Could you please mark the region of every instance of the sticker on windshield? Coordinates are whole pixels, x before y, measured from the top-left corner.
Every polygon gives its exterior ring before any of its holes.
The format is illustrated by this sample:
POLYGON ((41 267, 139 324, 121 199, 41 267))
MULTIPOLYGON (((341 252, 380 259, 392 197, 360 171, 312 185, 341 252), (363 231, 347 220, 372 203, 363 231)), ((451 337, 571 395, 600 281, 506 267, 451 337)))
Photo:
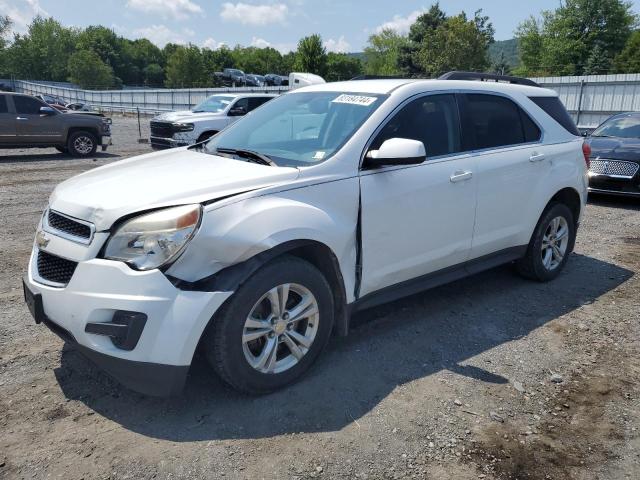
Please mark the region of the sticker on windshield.
POLYGON ((332 101, 332 103, 336 103, 351 104, 365 106, 369 106, 377 100, 377 97, 358 95, 346 94, 342 94, 332 101))
POLYGON ((326 152, 324 151, 316 151, 313 157, 314 160, 322 160, 325 156, 326 152))

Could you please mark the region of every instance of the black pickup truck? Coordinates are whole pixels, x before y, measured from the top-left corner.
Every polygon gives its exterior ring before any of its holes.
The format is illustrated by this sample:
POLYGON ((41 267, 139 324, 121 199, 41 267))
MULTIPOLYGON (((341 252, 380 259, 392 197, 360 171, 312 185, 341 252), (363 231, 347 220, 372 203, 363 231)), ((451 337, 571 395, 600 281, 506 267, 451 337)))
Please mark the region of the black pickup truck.
POLYGON ((110 120, 104 117, 77 113, 62 113, 40 100, 30 95, 0 92, 0 148, 35 148, 54 147, 61 152, 68 153, 74 156, 83 157, 93 155, 100 144, 103 152, 111 142, 110 120))

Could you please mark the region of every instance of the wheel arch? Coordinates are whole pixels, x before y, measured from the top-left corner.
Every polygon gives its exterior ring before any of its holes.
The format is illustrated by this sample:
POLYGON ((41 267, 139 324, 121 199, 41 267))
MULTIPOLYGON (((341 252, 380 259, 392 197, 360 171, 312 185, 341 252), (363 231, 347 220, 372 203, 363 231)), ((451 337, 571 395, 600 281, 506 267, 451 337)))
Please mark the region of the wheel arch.
POLYGON ((580 217, 582 206, 580 195, 573 187, 565 187, 554 194, 545 207, 544 211, 553 203, 564 203, 572 212, 575 225, 577 227, 580 217))
POLYGON ((220 130, 212 129, 202 131, 199 135, 196 143, 199 143, 204 141, 219 133, 220 130))
POLYGON ((287 241, 261 252, 246 260, 225 268, 206 278, 193 282, 188 282, 172 277, 168 277, 175 286, 183 290, 206 291, 227 291, 234 292, 243 284, 258 270, 269 262, 286 255, 297 257, 308 262, 318 269, 329 283, 334 297, 334 332, 340 336, 347 336, 349 327, 349 318, 345 285, 338 258, 329 246, 316 240, 303 239, 287 241))
POLYGON ((95 136, 97 141, 99 141, 99 132, 97 128, 88 126, 76 126, 72 127, 69 127, 67 133, 67 142, 70 137, 73 134, 77 132, 83 132, 83 131, 91 134, 95 136))

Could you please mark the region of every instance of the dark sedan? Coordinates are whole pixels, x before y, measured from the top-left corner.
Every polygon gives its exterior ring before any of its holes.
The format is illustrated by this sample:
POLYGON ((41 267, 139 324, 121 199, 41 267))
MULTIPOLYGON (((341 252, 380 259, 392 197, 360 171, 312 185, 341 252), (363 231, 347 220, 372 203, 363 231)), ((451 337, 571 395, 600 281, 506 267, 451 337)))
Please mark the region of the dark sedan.
POLYGON ((640 113, 623 113, 611 117, 596 129, 588 139, 592 152, 589 173, 589 192, 635 196, 640 197, 640 113))

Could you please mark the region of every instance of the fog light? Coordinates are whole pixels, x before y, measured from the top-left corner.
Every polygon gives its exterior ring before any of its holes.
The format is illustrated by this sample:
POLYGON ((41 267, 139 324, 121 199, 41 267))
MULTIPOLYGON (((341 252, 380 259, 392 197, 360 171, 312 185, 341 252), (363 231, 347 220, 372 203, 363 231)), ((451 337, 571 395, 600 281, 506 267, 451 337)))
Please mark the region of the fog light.
POLYGON ((111 322, 88 323, 85 328, 85 332, 88 333, 107 336, 111 338, 113 345, 121 349, 130 351, 134 349, 139 340, 147 320, 147 315, 139 312, 125 311, 115 311, 111 322))

